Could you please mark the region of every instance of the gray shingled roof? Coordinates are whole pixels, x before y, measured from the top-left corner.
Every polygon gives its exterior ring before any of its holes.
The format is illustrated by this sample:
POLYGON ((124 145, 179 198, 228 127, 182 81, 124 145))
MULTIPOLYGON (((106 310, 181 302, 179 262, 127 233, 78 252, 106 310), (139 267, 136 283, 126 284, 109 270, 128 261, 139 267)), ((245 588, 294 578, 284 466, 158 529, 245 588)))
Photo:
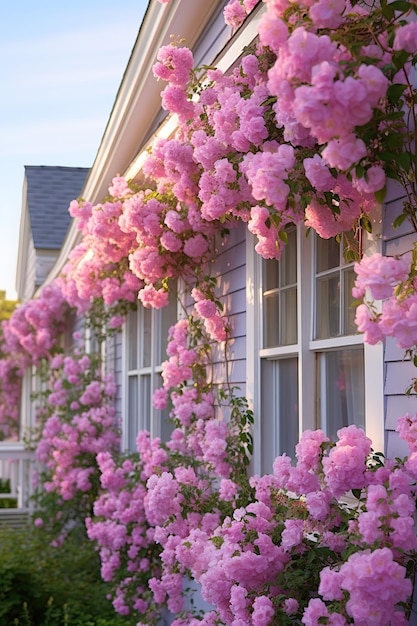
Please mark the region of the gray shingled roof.
POLYGON ((43 249, 58 250, 62 247, 71 219, 68 210, 70 202, 79 196, 84 185, 89 169, 77 167, 43 166, 25 166, 25 172, 27 184, 27 201, 34 244, 35 249, 43 249))

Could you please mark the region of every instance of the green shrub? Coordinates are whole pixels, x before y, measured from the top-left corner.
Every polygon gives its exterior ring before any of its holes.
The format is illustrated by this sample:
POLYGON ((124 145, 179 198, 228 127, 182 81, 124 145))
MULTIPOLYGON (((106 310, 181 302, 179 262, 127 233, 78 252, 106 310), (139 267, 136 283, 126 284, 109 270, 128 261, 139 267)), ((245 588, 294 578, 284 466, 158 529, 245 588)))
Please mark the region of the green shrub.
POLYGON ((60 546, 52 548, 49 535, 41 529, 30 528, 26 531, 0 528, 0 625, 5 626, 134 626, 135 620, 115 614, 113 607, 106 597, 107 589, 100 576, 100 567, 97 555, 93 545, 86 537, 82 529, 73 529, 60 546))
MULTIPOLYGON (((17 508, 17 498, 0 498, 0 508, 17 508)), ((10 479, 0 479, 0 494, 6 494, 10 493, 10 479)))

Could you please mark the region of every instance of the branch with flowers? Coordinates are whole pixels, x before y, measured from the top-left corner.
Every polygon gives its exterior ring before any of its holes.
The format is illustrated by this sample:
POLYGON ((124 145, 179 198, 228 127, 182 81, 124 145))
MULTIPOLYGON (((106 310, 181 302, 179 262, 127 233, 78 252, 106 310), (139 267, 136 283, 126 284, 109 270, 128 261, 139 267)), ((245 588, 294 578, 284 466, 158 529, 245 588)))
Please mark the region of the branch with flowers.
POLYGON ((93 504, 99 493, 99 469, 97 457, 101 452, 117 453, 120 447, 120 437, 113 400, 116 388, 112 376, 103 374, 100 357, 77 350, 72 354, 58 354, 49 362, 43 362, 43 390, 36 395, 37 431, 32 433, 30 445, 36 449, 36 455, 42 469, 38 479, 38 486, 35 500, 40 512, 36 524, 51 527, 61 540, 72 525, 85 519, 92 511, 93 504))

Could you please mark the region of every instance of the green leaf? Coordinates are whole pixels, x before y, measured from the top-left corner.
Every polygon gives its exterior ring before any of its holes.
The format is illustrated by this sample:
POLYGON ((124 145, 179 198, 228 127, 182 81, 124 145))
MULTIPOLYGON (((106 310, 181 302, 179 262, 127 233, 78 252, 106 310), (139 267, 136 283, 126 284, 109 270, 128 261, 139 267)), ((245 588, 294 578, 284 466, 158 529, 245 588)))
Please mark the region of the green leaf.
POLYGON ((401 213, 403 214, 398 215, 393 222, 393 228, 395 229, 401 226, 404 221, 405 221, 407 217, 406 213, 401 213))
POLYGON ((374 196, 377 202, 380 204, 384 201, 386 194, 386 186, 383 187, 383 188, 379 190, 374 193, 374 196))
POLYGON ((289 243, 288 242, 288 235, 286 231, 279 231, 278 234, 280 240, 285 244, 289 243))
POLYGON ((383 152, 379 154, 380 159, 381 159, 386 162, 394 161, 397 155, 391 152, 383 152))
POLYGON ((352 489, 352 493, 356 499, 360 500, 361 494, 361 490, 359 489, 352 489))
POLYGON ((396 104, 400 99, 402 95, 407 88, 407 85, 395 84, 391 84, 387 91, 387 97, 390 103, 392 104, 396 104))
POLYGON ((408 12, 411 8, 411 4, 405 0, 395 0, 388 5, 387 6, 391 9, 392 9, 396 11, 408 12))
POLYGON ((385 139, 385 144, 388 150, 399 150, 402 148, 403 144, 403 137, 400 133, 396 132, 390 132, 385 139))
POLYGON ((355 167, 356 178, 362 178, 365 174, 365 168, 361 165, 360 164, 355 167))
MULTIPOLYGON (((392 61, 397 70, 402 69, 409 58, 409 54, 407 51, 403 50, 398 50, 400 51, 395 52, 392 57, 392 61)), ((396 0, 396 2, 390 3, 392 4, 388 6, 392 6, 392 5, 397 3, 398 2, 402 3, 402 0, 396 0)))
POLYGON ((361 227, 369 233, 372 233, 372 226, 371 222, 368 217, 369 216, 363 215, 360 219, 360 223, 361 227))
POLYGON ((383 8, 381 5, 381 10, 383 15, 386 19, 390 21, 391 20, 395 17, 395 12, 390 6, 386 5, 383 8))
POLYGON ((397 160, 406 172, 409 172, 411 167, 412 161, 412 155, 408 152, 403 152, 397 156, 397 160))
POLYGON ((306 207, 310 204, 311 199, 309 195, 306 194, 302 194, 300 198, 300 205, 303 211, 304 209, 305 211, 306 207))

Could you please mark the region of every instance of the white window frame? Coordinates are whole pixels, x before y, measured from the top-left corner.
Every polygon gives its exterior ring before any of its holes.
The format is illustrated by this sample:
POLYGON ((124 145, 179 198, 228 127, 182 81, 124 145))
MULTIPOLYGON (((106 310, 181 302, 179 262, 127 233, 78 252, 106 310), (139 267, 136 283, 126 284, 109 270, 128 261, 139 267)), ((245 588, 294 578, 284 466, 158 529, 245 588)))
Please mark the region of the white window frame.
MULTIPOLYGON (((162 370, 161 363, 168 358, 162 347, 166 337, 162 337, 162 324, 164 309, 145 308, 138 300, 138 306, 136 314, 136 338, 137 342, 136 353, 136 366, 129 367, 130 344, 132 340, 129 332, 134 319, 134 312, 129 312, 123 328, 122 411, 122 450, 136 451, 135 440, 138 432, 142 430, 149 430, 151 438, 163 436, 162 427, 162 411, 157 409, 153 406, 152 399, 154 391, 162 386, 161 374, 162 370), (144 315, 150 315, 149 363, 143 363, 144 356, 143 347, 145 345, 144 336, 145 329, 144 324, 144 315), (130 415, 129 381, 136 378, 137 384, 135 403, 136 409, 136 418, 134 424, 130 415), (150 381, 149 394, 144 387, 150 381)), ((178 306, 175 313, 178 318, 178 306)))
MULTIPOLYGON (((371 439, 375 450, 384 452, 384 384, 383 343, 372 346, 363 343, 362 335, 358 334, 325 339, 313 339, 314 325, 314 290, 315 286, 314 261, 314 239, 311 235, 306 237, 304 228, 300 225, 297 230, 297 243, 298 247, 297 268, 298 293, 297 302, 297 344, 264 349, 262 347, 263 298, 262 289, 262 259, 255 251, 256 238, 248 233, 246 243, 247 267, 247 395, 255 414, 254 435, 254 454, 251 468, 256 475, 264 469, 262 461, 262 429, 261 400, 262 395, 261 366, 262 359, 275 359, 298 356, 298 386, 299 434, 304 430, 317 428, 316 417, 316 366, 317 354, 325 351, 363 345, 365 386, 365 431, 371 439), (308 259, 309 262, 300 263, 301 259, 308 259)), ((373 235, 365 234, 363 245, 365 255, 373 254, 381 249, 380 223, 379 217, 375 215, 373 235)), ((271 429, 271 437, 276 435, 277 426, 273 422, 265 426, 271 429)))

